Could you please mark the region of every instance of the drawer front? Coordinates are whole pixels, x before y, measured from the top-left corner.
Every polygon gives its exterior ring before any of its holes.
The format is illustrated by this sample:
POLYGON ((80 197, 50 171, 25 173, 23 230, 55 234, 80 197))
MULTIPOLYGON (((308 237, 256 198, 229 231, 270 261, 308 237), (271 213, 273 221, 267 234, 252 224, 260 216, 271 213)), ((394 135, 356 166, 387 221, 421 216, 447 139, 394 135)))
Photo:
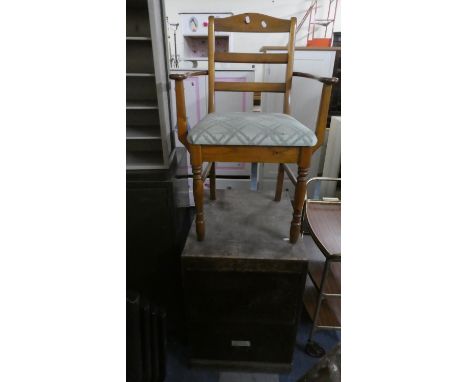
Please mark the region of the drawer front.
POLYGON ((191 353, 191 358, 215 361, 234 361, 280 363, 291 363, 295 342, 295 337, 296 333, 295 326, 291 325, 237 324, 220 325, 206 324, 200 324, 192 325, 189 330, 191 353))
POLYGON ((184 272, 184 287, 186 295, 186 303, 188 318, 190 322, 201 322, 230 323, 234 322, 284 324, 291 325, 295 324, 300 306, 305 280, 305 274, 293 273, 245 272, 222 271, 224 272, 192 270, 184 272))

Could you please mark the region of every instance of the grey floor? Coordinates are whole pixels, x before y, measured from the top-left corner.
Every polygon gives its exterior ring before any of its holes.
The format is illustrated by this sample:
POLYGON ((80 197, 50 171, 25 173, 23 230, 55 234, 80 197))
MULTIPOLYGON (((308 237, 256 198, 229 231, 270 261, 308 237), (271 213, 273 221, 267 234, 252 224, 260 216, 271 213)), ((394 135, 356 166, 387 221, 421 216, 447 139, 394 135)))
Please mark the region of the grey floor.
POLYGON ((279 382, 279 376, 274 374, 252 373, 227 372, 226 372, 220 373, 219 382, 279 382))

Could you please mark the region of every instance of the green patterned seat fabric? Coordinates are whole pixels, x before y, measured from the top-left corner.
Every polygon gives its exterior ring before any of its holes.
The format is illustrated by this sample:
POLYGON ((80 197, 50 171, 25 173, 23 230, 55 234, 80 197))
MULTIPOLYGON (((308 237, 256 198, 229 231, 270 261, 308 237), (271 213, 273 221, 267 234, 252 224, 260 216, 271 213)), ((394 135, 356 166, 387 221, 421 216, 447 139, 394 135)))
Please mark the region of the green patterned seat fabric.
POLYGON ((227 113, 210 113, 188 132, 188 140, 191 144, 204 145, 237 145, 260 146, 313 146, 318 142, 314 132, 289 115, 278 113, 240 112, 231 112, 227 113))

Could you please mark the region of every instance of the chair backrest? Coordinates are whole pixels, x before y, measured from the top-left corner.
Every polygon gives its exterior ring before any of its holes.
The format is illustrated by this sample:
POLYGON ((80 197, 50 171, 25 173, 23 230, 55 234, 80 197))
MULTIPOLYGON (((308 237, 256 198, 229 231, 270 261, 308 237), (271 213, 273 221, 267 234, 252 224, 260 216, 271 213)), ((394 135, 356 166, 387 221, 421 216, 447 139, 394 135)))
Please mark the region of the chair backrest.
POLYGON ((209 16, 208 35, 208 54, 209 86, 208 111, 210 113, 215 112, 214 91, 260 92, 267 92, 284 93, 283 113, 290 114, 290 94, 292 79, 294 56, 295 32, 297 20, 294 17, 289 20, 276 18, 261 14, 255 13, 245 13, 225 18, 214 18, 214 16, 209 16), (268 33, 289 33, 289 39, 287 47, 287 53, 241 53, 215 52, 215 32, 225 32, 268 33), (285 82, 276 83, 254 82, 215 82, 215 62, 246 63, 257 63, 286 64, 285 82))

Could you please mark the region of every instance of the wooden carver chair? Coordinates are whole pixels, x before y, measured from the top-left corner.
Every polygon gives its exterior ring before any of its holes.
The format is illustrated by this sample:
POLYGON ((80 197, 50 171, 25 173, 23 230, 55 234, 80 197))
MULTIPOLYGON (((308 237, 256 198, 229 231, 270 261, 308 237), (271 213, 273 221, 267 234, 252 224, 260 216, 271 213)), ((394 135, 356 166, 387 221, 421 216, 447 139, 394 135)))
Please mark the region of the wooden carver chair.
POLYGON ((203 209, 203 182, 210 174, 210 199, 215 200, 215 162, 246 162, 279 163, 278 178, 275 200, 280 201, 284 174, 282 163, 298 163, 297 185, 295 191, 293 217, 290 230, 290 243, 296 243, 300 233, 301 216, 306 187, 306 179, 312 154, 320 147, 323 142, 330 100, 332 84, 338 82, 337 78, 325 78, 293 71, 296 18, 286 20, 255 13, 246 13, 224 18, 209 17, 208 34, 208 70, 169 75, 175 81, 178 133, 179 139, 190 153, 193 172, 193 185, 196 214, 196 230, 198 240, 203 240, 205 233, 203 209), (215 52, 215 31, 227 32, 278 33, 289 33, 288 53, 237 53, 215 52), (246 112, 224 113, 215 113, 215 91, 260 92, 284 93, 283 113, 252 113, 246 112), (290 116, 290 98, 292 75, 316 80, 322 82, 323 86, 315 133, 290 116), (248 82, 215 82, 215 62, 248 63, 263 63, 286 64, 285 81, 280 83, 248 82), (199 75, 208 75, 208 115, 188 132, 187 127, 183 79, 199 75), (202 174, 202 162, 209 162, 208 166, 202 174))

